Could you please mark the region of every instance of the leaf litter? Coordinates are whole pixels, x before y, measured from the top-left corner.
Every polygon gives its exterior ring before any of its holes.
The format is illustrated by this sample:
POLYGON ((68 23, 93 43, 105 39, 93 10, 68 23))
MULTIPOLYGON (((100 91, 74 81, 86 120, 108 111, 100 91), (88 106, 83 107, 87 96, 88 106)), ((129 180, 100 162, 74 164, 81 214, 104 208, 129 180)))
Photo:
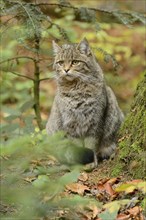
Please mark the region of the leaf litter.
POLYGON ((92 198, 100 202, 101 206, 97 206, 93 203, 85 206, 83 211, 80 211, 80 219, 83 220, 145 220, 146 218, 144 215, 144 208, 141 207, 141 203, 146 193, 146 182, 140 179, 128 181, 123 181, 122 177, 109 178, 101 179, 95 183, 91 183, 89 179, 89 173, 84 172, 78 177, 78 181, 76 183, 72 183, 66 186, 66 192, 69 194, 78 194, 79 196, 92 198))

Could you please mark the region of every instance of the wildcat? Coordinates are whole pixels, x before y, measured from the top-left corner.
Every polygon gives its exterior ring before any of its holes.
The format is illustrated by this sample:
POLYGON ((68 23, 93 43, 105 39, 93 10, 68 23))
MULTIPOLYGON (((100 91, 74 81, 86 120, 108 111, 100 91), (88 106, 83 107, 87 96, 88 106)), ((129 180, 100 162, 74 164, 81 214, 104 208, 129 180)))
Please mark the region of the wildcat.
POLYGON ((46 126, 47 132, 49 135, 61 130, 65 131, 68 137, 75 139, 82 139, 85 147, 92 149, 94 153, 94 166, 96 167, 99 159, 109 158, 114 151, 116 147, 117 132, 123 120, 123 114, 119 107, 115 96, 111 88, 106 85, 102 71, 89 45, 88 41, 84 38, 79 44, 65 44, 60 47, 57 43, 53 42, 53 46, 55 58, 53 67, 56 73, 57 91, 48 121, 46 126))

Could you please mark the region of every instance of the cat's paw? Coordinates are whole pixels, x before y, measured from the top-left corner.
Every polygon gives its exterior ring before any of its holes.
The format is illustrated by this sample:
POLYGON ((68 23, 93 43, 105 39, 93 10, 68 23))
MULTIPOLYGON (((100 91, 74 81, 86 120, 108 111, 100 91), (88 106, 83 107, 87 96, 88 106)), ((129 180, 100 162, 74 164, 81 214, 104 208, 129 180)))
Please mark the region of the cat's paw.
POLYGON ((95 163, 93 161, 92 163, 86 164, 83 169, 84 169, 84 171, 88 172, 92 172, 97 166, 95 168, 95 163))

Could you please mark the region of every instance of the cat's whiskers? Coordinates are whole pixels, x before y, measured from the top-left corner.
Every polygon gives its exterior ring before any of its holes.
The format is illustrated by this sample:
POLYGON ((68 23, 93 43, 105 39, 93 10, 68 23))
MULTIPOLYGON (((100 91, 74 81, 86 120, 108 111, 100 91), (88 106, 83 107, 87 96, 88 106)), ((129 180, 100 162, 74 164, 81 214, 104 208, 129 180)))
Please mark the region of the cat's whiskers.
POLYGON ((91 75, 89 76, 79 72, 74 73, 76 74, 76 76, 84 82, 89 82, 87 83, 95 82, 96 81, 96 77, 92 76, 91 78, 91 75))
POLYGON ((57 75, 56 78, 57 80, 61 79, 61 80, 69 78, 69 77, 73 79, 78 79, 84 82, 90 82, 95 81, 95 76, 92 80, 91 77, 84 74, 77 72, 73 72, 75 73, 69 73, 61 75, 57 75))

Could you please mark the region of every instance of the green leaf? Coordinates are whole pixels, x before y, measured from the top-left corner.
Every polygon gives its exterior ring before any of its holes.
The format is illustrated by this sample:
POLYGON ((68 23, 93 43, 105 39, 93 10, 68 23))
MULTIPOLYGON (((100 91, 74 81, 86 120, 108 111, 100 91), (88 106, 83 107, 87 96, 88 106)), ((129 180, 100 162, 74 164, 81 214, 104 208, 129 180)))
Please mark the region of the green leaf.
POLYGON ((0 131, 1 135, 3 133, 8 133, 12 132, 18 128, 19 128, 19 124, 18 123, 15 123, 11 124, 5 125, 1 127, 0 131))
POLYGON ((71 208, 79 206, 88 206, 90 204, 95 204, 96 206, 101 208, 101 203, 95 200, 96 199, 87 198, 77 195, 73 195, 75 196, 71 196, 67 198, 63 198, 59 200, 58 201, 59 206, 63 207, 67 207, 71 208))
POLYGON ((48 185, 50 181, 48 176, 44 175, 40 175, 37 177, 39 178, 34 181, 33 182, 32 184, 37 188, 41 189, 45 187, 47 183, 47 185, 48 185))
POLYGON ((22 113, 31 108, 32 108, 35 103, 33 99, 32 99, 28 101, 23 104, 20 108, 20 110, 22 113))
POLYGON ((112 220, 116 220, 117 215, 118 211, 116 210, 113 212, 112 213, 107 210, 102 213, 97 215, 103 220, 109 220, 107 219, 112 220))
POLYGON ((116 192, 123 192, 124 190, 125 193, 129 193, 133 192, 136 188, 137 187, 132 184, 122 184, 122 185, 116 188, 116 192))
POLYGON ((68 173, 67 173, 60 178, 59 181, 61 184, 66 185, 72 182, 78 181, 77 180, 78 176, 79 178, 80 173, 79 169, 74 170, 72 172, 68 173))
POLYGON ((6 117, 5 116, 5 120, 10 121, 12 121, 20 117, 20 114, 16 114, 18 115, 10 115, 6 117))
POLYGON ((29 134, 33 132, 34 132, 35 129, 33 124, 34 116, 35 115, 27 115, 29 116, 25 116, 24 119, 25 124, 25 128, 23 129, 24 133, 29 134))
POLYGON ((110 213, 113 213, 119 210, 121 206, 123 206, 129 203, 131 201, 128 199, 122 199, 124 200, 119 200, 110 202, 104 205, 103 208, 108 209, 110 213))

